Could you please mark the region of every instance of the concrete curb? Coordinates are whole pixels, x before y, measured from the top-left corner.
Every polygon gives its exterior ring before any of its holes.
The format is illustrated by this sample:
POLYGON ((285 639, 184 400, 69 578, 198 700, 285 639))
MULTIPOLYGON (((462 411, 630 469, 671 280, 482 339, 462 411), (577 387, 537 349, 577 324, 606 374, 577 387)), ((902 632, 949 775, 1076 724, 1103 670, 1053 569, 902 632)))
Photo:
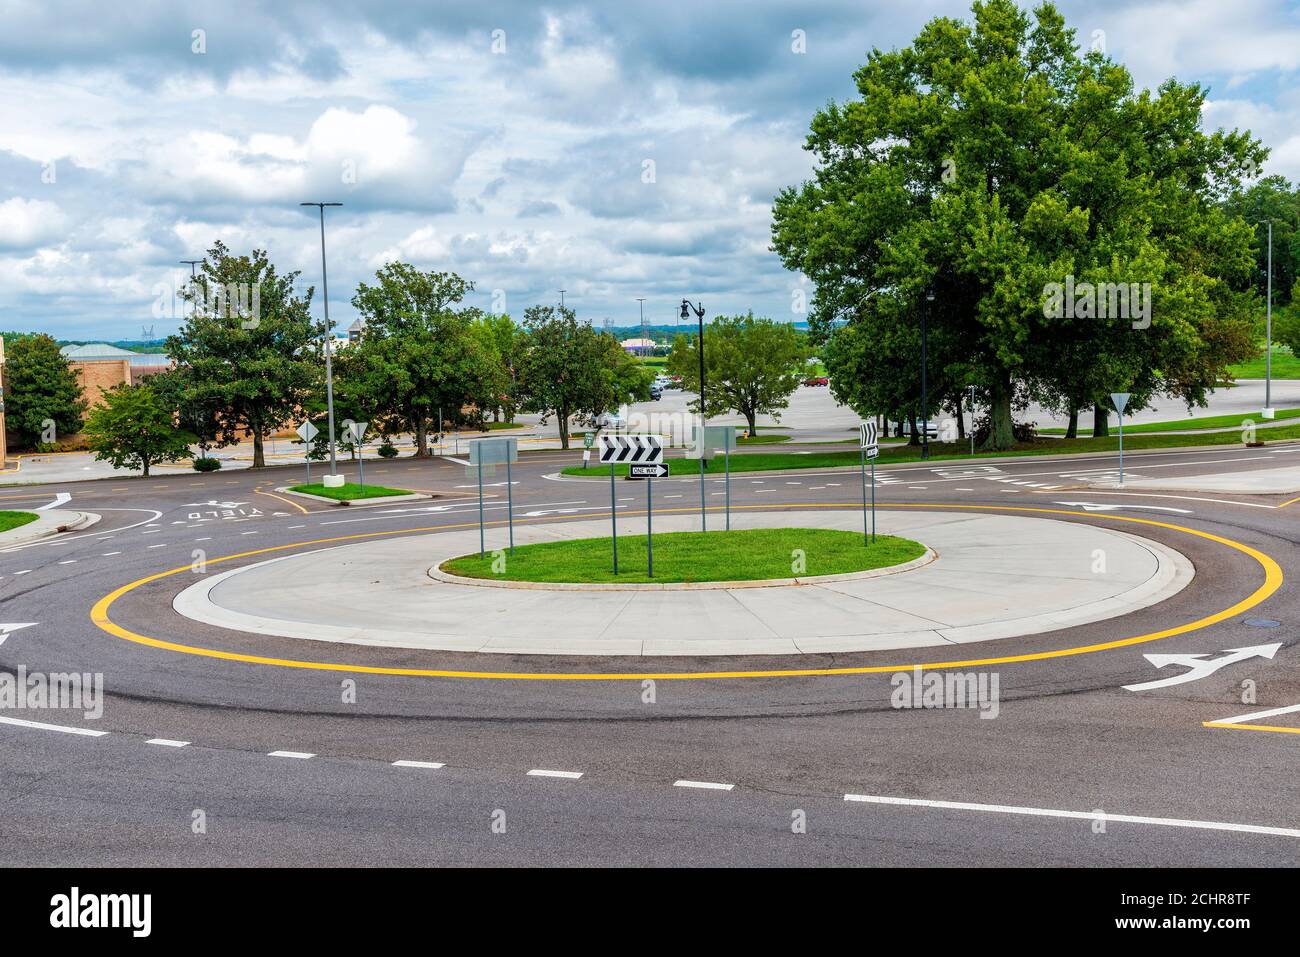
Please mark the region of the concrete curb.
POLYGON ((0 533, 0 548, 6 548, 31 542, 57 534, 89 527, 102 519, 99 514, 74 510, 49 510, 34 512, 38 517, 34 522, 0 533))
POLYGON ((498 588, 546 591, 595 592, 645 591, 658 592, 720 590, 792 586, 806 586, 826 583, 856 581, 893 575, 925 566, 936 560, 939 554, 927 546, 924 555, 905 563, 857 572, 799 578, 754 580, 664 583, 580 583, 511 581, 462 577, 441 570, 441 564, 464 556, 455 556, 448 558, 429 568, 427 574, 434 580, 451 584, 498 588))
POLYGON ((351 500, 341 500, 294 491, 288 486, 275 487, 277 492, 334 506, 346 507, 356 505, 382 505, 407 502, 434 498, 435 496, 425 493, 412 493, 394 496, 373 497, 351 500))

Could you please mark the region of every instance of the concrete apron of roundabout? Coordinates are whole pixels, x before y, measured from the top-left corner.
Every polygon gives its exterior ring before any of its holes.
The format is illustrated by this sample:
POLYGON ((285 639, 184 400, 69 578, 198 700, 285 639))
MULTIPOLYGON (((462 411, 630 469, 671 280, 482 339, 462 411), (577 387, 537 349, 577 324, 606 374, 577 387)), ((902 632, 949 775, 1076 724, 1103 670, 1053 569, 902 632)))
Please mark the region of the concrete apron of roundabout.
MULTIPOLYGON (((928 546, 936 556, 888 575, 875 572, 820 581, 707 588, 558 589, 532 583, 519 587, 445 580, 430 572, 445 559, 478 551, 478 529, 374 540, 273 559, 207 578, 175 595, 176 612, 206 624, 257 634, 360 645, 482 653, 609 656, 790 655, 947 646, 1048 632, 1116 617, 1158 603, 1184 589, 1195 573, 1189 560, 1166 545, 1112 529, 1057 520, 982 513, 880 511, 877 532, 910 537, 928 546)), ((806 527, 862 531, 860 510, 817 513, 735 513, 732 528, 806 527)), ((515 544, 606 536, 608 520, 518 526, 515 544)), ((645 549, 644 521, 619 520, 620 549, 645 549)), ((698 530, 698 516, 677 515, 655 520, 656 532, 698 530)), ((504 530, 497 528, 488 546, 500 546, 504 530)))

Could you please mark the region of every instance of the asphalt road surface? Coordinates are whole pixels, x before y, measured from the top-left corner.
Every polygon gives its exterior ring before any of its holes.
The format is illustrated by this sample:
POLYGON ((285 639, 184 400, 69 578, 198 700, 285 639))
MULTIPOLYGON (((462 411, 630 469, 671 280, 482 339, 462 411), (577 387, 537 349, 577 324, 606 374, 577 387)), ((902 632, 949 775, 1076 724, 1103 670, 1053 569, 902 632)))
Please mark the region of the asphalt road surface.
MULTIPOLYGON (((170 599, 199 574, 332 545, 359 535, 431 535, 477 522, 475 486, 461 463, 404 459, 367 468, 367 481, 434 492, 436 499, 399 506, 341 508, 283 498, 274 488, 300 480, 299 470, 276 469, 0 489, 0 509, 36 508, 67 492, 66 506, 102 515, 94 527, 0 552, 0 673, 102 672, 106 691, 102 718, 79 712, 0 710, 0 862, 36 865, 355 865, 388 864, 1291 866, 1300 858, 1300 812, 1296 782, 1300 689, 1296 642, 1299 503, 1288 496, 1091 490, 1117 466, 1109 457, 1047 461, 1029 458, 970 469, 952 461, 878 469, 878 508, 1015 509, 1011 514, 1109 526, 1169 544, 1194 561, 1196 580, 1168 602, 1090 626, 946 649, 787 657, 668 659, 474 655, 306 642, 222 631, 176 615, 170 599), (973 710, 893 708, 891 676, 921 662, 998 674, 1002 702, 993 721, 973 710), (1244 657, 1187 682, 1134 692, 1123 687, 1185 672, 1239 648, 1281 643, 1272 657, 1244 657), (1206 655, 1157 669, 1144 654, 1206 655), (238 660, 238 655, 304 662, 303 668, 238 660), (1206 723, 1266 712, 1273 715, 1206 727, 1206 723), (798 668, 822 674, 747 675, 798 668), (402 675, 403 669, 480 675, 402 675)), ((527 454, 513 470, 516 522, 557 522, 609 514, 609 482, 555 477, 580 452, 527 454)), ((732 508, 789 512, 860 505, 856 471, 733 475, 732 508)), ((1300 444, 1127 456, 1130 476, 1202 475, 1300 464, 1300 444)), ((699 509, 697 477, 655 481, 655 512, 699 509)), ((487 484, 489 535, 503 538, 504 472, 487 484)), ((644 485, 618 481, 615 504, 631 516, 644 509, 644 485)), ((710 478, 705 499, 720 517, 722 483, 710 478)))

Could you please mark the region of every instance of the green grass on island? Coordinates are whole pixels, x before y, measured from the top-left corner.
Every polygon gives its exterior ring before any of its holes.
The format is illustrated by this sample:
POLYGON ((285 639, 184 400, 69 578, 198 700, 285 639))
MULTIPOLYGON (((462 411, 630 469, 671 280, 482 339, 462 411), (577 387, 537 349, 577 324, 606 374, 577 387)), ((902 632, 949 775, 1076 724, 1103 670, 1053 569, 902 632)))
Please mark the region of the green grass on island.
MULTIPOLYGON (((1237 414, 1201 417, 1140 424, 1124 424, 1125 435, 1195 429, 1234 428, 1244 428, 1244 422, 1249 419, 1257 426, 1267 425, 1270 421, 1263 418, 1258 411, 1253 414, 1237 414)), ((1300 409, 1275 409, 1275 421, 1300 417, 1300 409)), ((1041 434, 1052 435, 1064 435, 1066 430, 1062 428, 1039 429, 1041 434)), ((1091 429, 1090 420, 1086 425, 1081 418, 1080 429, 1091 429)), ((1271 432, 1263 437, 1270 437, 1271 432)))
MULTIPOLYGON (((1119 446, 1117 429, 1107 438, 1051 439, 1018 445, 1012 449, 998 452, 979 452, 972 458, 968 443, 930 443, 930 462, 971 461, 992 458, 1069 454, 1116 451, 1119 446)), ((733 453, 730 457, 730 471, 734 473, 833 468, 859 465, 859 450, 838 451, 733 453)), ((1242 446, 1240 431, 1184 435, 1166 434, 1131 435, 1126 427, 1124 445, 1126 451, 1208 446, 1242 446)), ((882 447, 876 463, 880 465, 920 462, 920 446, 882 447)), ((1262 440, 1300 440, 1300 424, 1258 430, 1257 437, 1262 440)), ((668 458, 672 477, 688 477, 700 474, 698 459, 668 458)), ((561 474, 608 479, 609 466, 593 462, 585 470, 581 464, 564 468, 561 474)), ((719 454, 706 463, 706 474, 713 476, 723 475, 725 469, 723 456, 719 454)), ((627 464, 615 464, 615 476, 626 476, 627 464)))
POLYGON ((862 533, 823 529, 786 528, 656 534, 653 538, 654 578, 647 577, 646 535, 619 535, 619 576, 613 574, 611 538, 605 537, 520 546, 496 559, 491 551, 482 559, 476 554, 446 560, 440 567, 451 574, 475 578, 552 583, 672 583, 784 579, 857 572, 905 563, 924 555, 925 546, 904 538, 880 535, 871 545, 865 545, 862 533))
POLYGON ((34 521, 39 517, 35 513, 19 511, 0 511, 0 532, 7 531, 12 529, 21 527, 34 521))
POLYGON ((409 490, 398 489, 368 484, 363 487, 356 483, 346 483, 340 487, 328 488, 318 483, 290 486, 291 491, 343 501, 412 494, 409 490))

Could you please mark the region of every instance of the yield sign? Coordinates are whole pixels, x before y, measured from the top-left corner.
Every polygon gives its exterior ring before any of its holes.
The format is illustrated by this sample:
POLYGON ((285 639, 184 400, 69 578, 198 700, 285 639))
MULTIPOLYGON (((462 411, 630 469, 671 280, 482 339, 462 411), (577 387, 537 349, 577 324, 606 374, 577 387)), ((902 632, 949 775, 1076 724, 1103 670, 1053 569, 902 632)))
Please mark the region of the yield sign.
POLYGON ((1130 397, 1130 393, 1113 393, 1109 396, 1117 412, 1122 415, 1124 412, 1130 397))

